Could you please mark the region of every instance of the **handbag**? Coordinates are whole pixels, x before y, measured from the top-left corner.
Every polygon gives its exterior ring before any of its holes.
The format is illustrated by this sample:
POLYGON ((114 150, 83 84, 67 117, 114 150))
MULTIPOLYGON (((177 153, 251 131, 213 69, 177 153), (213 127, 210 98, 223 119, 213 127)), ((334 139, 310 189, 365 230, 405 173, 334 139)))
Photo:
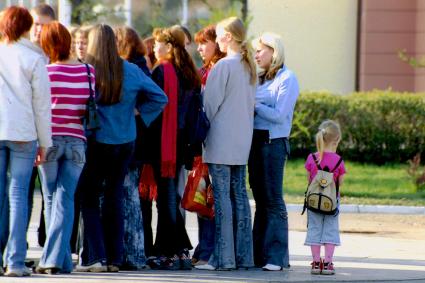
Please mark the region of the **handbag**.
POLYGON ((97 111, 97 106, 96 104, 94 92, 92 88, 91 77, 90 69, 89 68, 88 64, 85 64, 87 70, 87 74, 89 85, 89 89, 90 95, 87 101, 86 105, 86 109, 84 119, 84 125, 85 129, 91 131, 96 130, 100 128, 100 124, 97 111))
POLYGON ((189 211, 198 213, 200 216, 205 217, 211 219, 214 217, 214 208, 213 193, 208 171, 208 166, 202 162, 202 157, 195 157, 193 169, 189 174, 185 189, 181 203, 181 206, 185 209, 189 211))

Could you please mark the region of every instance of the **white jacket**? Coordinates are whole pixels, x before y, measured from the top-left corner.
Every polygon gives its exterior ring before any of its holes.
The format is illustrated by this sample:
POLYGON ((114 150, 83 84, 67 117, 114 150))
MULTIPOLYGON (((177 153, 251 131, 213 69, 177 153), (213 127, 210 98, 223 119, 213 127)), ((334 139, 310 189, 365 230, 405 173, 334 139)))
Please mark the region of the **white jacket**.
POLYGON ((9 44, 2 42, 0 44, 0 140, 19 141, 30 141, 37 140, 40 146, 46 148, 52 146, 51 131, 51 99, 50 84, 46 66, 46 59, 40 48, 35 45, 25 38, 22 38, 17 41, 9 44))

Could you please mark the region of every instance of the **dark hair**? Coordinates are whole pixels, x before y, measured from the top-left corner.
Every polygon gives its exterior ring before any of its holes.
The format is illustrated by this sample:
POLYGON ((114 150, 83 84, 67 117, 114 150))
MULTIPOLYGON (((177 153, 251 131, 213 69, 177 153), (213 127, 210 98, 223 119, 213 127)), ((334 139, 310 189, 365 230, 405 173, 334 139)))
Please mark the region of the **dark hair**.
POLYGON ((184 33, 188 39, 191 44, 192 41, 192 36, 190 32, 187 27, 181 25, 177 25, 184 33))
POLYGON ((139 56, 144 56, 146 52, 144 45, 139 36, 135 30, 127 26, 119 27, 114 29, 115 37, 116 35, 118 54, 123 58, 127 60, 131 61, 139 56))
POLYGON ((88 45, 87 49, 86 62, 92 65, 96 71, 96 88, 99 92, 98 102, 107 105, 111 105, 120 102, 122 90, 123 72, 123 61, 118 54, 116 42, 114 33, 111 27, 105 24, 98 24, 90 30, 88 38, 88 45))
POLYGON ((47 16, 54 20, 56 19, 55 13, 53 9, 50 5, 43 3, 34 7, 31 11, 40 16, 47 16))
POLYGON ((53 63, 57 61, 67 60, 70 56, 71 43, 72 41, 71 36, 68 30, 61 24, 57 21, 53 21, 53 22, 46 24, 43 28, 41 32, 40 39, 40 44, 43 50, 53 63))
POLYGON ((171 44, 172 48, 171 52, 168 55, 168 59, 170 63, 172 63, 178 73, 181 74, 187 87, 191 89, 201 86, 201 80, 192 59, 186 50, 184 46, 184 33, 182 29, 178 26, 174 26, 170 28, 158 28, 154 29, 153 34, 156 41, 161 42, 167 43, 171 44))
POLYGON ((208 41, 212 41, 215 45, 215 49, 213 58, 208 62, 204 62, 204 67, 213 67, 211 66, 217 62, 217 61, 226 56, 226 54, 222 52, 221 51, 218 44, 216 42, 216 37, 217 37, 215 29, 215 25, 210 25, 202 29, 195 34, 195 42, 199 44, 205 43, 208 41))
POLYGON ((153 48, 155 42, 155 38, 152 36, 146 37, 143 41, 146 51, 146 55, 149 59, 153 67, 157 61, 154 53, 153 48))
POLYGON ((14 6, 10 6, 4 10, 1 14, 0 21, 0 33, 6 42, 10 43, 19 40, 21 36, 30 30, 33 23, 33 19, 31 15, 27 9, 23 7, 14 6))

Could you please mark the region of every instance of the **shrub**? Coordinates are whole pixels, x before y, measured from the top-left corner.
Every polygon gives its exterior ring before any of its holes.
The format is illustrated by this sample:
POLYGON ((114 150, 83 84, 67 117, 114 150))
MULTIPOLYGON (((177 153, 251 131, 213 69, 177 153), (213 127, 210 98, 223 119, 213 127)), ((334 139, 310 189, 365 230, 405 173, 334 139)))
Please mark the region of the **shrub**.
POLYGON ((305 158, 308 153, 315 150, 314 136, 320 123, 324 120, 331 119, 339 121, 343 135, 338 151, 347 159, 355 161, 381 164, 389 162, 405 162, 419 152, 423 155, 425 151, 425 93, 396 93, 388 91, 372 91, 374 92, 356 93, 348 95, 334 95, 327 93, 302 93, 299 98, 295 109, 291 140, 293 156, 305 158))

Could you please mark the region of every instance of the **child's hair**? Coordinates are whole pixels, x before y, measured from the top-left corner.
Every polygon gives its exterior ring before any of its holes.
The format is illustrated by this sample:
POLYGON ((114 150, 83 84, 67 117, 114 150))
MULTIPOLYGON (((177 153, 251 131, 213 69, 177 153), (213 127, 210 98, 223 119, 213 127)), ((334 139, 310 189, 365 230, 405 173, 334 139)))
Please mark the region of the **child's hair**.
POLYGON ((319 154, 318 163, 322 160, 324 148, 326 144, 327 145, 332 142, 334 142, 338 143, 341 139, 341 132, 340 127, 338 123, 332 120, 326 120, 320 124, 318 132, 316 135, 316 142, 317 150, 319 154))

